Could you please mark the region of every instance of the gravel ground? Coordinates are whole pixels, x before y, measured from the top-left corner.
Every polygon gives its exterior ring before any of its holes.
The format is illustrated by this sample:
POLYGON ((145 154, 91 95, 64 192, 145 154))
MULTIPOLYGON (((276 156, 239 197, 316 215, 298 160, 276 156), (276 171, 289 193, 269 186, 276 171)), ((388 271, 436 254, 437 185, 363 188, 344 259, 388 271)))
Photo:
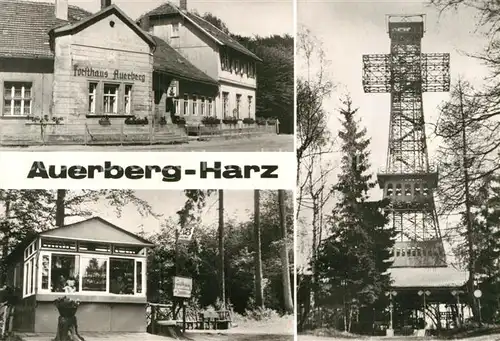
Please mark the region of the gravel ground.
POLYGON ((266 335, 260 334, 250 335, 228 334, 189 334, 188 338, 194 341, 255 341, 290 341, 294 340, 294 335, 266 335))
POLYGON ((0 147, 0 151, 24 151, 28 152, 57 151, 107 151, 111 152, 120 151, 150 151, 187 152, 256 152, 264 151, 265 152, 294 152, 294 139, 293 135, 264 135, 250 138, 246 137, 241 138, 223 139, 214 139, 207 141, 190 141, 189 143, 174 145, 138 145, 134 146, 130 145, 126 146, 84 146, 80 145, 42 146, 16 147, 0 147))
MULTIPOLYGON (((431 337, 414 337, 410 336, 404 337, 377 337, 355 338, 326 337, 321 337, 309 335, 298 335, 297 340, 300 341, 370 341, 374 340, 399 341, 431 341, 444 340, 431 337)), ((467 338, 459 339, 465 341, 500 341, 500 334, 496 334, 492 335, 487 335, 476 337, 467 338)))

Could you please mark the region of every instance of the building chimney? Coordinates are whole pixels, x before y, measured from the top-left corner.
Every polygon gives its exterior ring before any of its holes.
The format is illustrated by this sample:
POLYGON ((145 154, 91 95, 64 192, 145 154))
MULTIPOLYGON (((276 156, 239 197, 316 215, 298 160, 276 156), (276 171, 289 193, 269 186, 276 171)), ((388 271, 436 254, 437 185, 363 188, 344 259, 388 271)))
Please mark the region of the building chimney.
POLYGON ((101 9, 103 9, 109 6, 111 6, 111 0, 101 0, 101 9))
POLYGON ((56 0, 55 3, 55 15, 57 19, 68 21, 68 0, 56 0))
POLYGON ((180 6, 179 6, 181 10, 187 11, 187 0, 180 0, 180 6))

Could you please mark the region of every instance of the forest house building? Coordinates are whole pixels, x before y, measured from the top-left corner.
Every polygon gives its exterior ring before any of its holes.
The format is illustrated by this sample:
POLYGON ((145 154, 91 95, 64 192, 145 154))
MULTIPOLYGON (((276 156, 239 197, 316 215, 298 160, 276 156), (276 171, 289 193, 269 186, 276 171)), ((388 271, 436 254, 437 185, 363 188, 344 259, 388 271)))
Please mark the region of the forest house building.
POLYGON ((0 90, 4 97, 0 104, 0 133, 2 142, 10 140, 34 139, 40 130, 32 117, 46 117, 57 138, 61 140, 78 138, 88 128, 96 125, 104 117, 112 123, 104 128, 108 133, 120 129, 120 124, 127 118, 145 118, 157 125, 163 120, 170 124, 174 113, 174 101, 178 108, 184 107, 183 98, 196 99, 200 102, 197 110, 191 108, 186 111, 177 110, 177 114, 196 115, 216 115, 215 101, 219 93, 219 81, 202 70, 163 39, 145 31, 109 0, 101 0, 101 10, 94 14, 77 7, 68 5, 68 0, 57 0, 53 3, 34 2, 14 0, 0 0, 2 29, 0 37, 0 90))
MULTIPOLYGON (((168 2, 161 5, 145 14, 138 19, 138 23, 145 31, 164 40, 171 46, 207 75, 219 82, 220 88, 215 101, 215 105, 218 109, 215 115, 219 118, 235 117, 239 119, 251 118, 255 120, 257 79, 256 72, 256 63, 262 60, 242 45, 232 37, 198 15, 187 10, 187 0, 181 0, 178 5, 168 2)), ((176 99, 176 103, 181 113, 193 112, 192 120, 204 115, 200 111, 206 100, 203 94, 190 94, 181 91, 176 99)))

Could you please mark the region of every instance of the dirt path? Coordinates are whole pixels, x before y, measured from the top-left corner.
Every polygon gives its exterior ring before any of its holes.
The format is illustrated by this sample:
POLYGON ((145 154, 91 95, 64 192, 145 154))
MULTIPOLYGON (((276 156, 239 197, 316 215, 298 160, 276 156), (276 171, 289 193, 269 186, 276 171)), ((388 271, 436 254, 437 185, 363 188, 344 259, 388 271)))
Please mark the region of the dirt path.
MULTIPOLYGON (((390 341, 438 341, 438 340, 442 341, 444 339, 439 339, 431 337, 415 337, 411 336, 403 337, 377 337, 355 338, 329 337, 322 337, 310 335, 297 335, 297 341, 376 341, 374 340, 383 341, 381 340, 390 341)), ((500 334, 496 334, 492 335, 487 335, 476 337, 467 338, 459 339, 465 341, 500 341, 500 334)))

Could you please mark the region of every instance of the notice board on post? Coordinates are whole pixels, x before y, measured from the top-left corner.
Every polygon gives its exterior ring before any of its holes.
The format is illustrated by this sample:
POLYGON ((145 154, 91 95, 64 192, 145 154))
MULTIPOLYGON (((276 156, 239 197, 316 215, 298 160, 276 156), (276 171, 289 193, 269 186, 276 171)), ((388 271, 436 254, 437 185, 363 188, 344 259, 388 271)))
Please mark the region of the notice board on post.
POLYGON ((174 297, 183 298, 189 298, 191 297, 192 287, 192 278, 182 277, 175 276, 174 278, 173 276, 173 295, 174 297))

